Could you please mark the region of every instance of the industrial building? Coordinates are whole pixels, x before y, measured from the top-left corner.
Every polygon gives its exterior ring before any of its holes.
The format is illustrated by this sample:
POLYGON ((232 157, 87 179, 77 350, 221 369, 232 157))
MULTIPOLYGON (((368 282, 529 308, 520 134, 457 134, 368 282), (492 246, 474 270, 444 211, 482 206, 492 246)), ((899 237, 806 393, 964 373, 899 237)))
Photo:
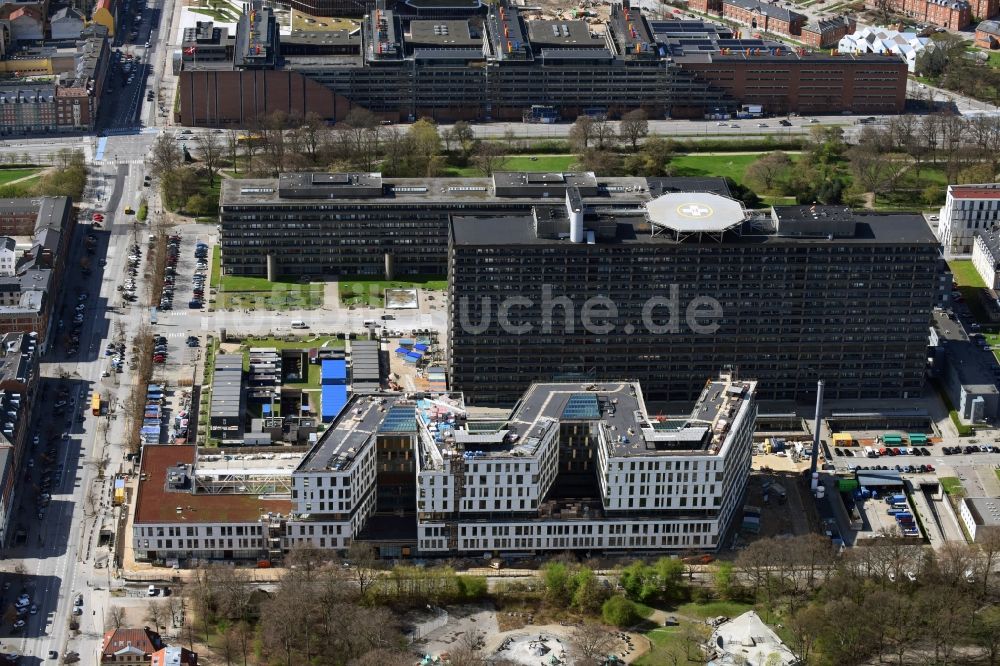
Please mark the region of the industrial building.
POLYGON ((870 214, 838 207, 778 207, 762 211, 746 211, 739 202, 716 193, 679 192, 651 198, 640 215, 604 214, 570 186, 563 205, 537 206, 532 214, 501 217, 452 216, 449 251, 449 372, 452 387, 474 404, 511 404, 535 381, 607 381, 636 377, 650 401, 692 400, 699 394, 710 367, 729 367, 757 380, 762 400, 812 400, 817 379, 824 378, 830 400, 903 398, 921 396, 925 373, 928 323, 938 294, 939 245, 923 217, 915 214, 870 214))
POLYGON ((651 21, 626 3, 614 5, 602 32, 582 20, 552 21, 526 20, 516 7, 504 3, 488 4, 486 16, 473 20, 447 15, 432 19, 408 19, 381 5, 366 13, 359 32, 280 34, 270 9, 256 4, 239 21, 231 51, 208 25, 198 29, 212 43, 211 58, 197 59, 198 43, 174 56, 179 73, 177 122, 187 126, 256 127, 274 110, 301 117, 312 111, 330 122, 343 120, 352 108, 363 107, 392 122, 428 117, 438 120, 520 120, 535 107, 549 108, 556 117, 571 120, 582 114, 616 116, 638 107, 655 117, 698 118, 736 113, 744 104, 760 105, 766 114, 837 112, 900 113, 905 105, 906 67, 900 58, 810 51, 757 37, 743 39, 725 28, 698 21, 651 21), (690 22, 696 34, 684 28, 690 22))

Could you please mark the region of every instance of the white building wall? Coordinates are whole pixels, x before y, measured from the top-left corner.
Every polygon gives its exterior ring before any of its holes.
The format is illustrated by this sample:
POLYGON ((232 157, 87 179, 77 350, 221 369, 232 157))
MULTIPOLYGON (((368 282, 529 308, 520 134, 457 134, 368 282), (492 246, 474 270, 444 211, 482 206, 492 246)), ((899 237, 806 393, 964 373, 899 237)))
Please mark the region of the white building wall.
POLYGON ((357 501, 367 495, 374 487, 376 479, 375 460, 375 447, 367 444, 358 454, 352 465, 344 471, 325 470, 317 471, 309 470, 297 471, 292 476, 292 497, 295 505, 294 512, 298 514, 325 513, 350 513, 355 510, 357 501))
POLYGON ((967 255, 973 253, 975 233, 990 228, 1000 220, 1000 183, 991 183, 962 186, 949 185, 945 205, 939 210, 938 237, 942 243, 946 255, 967 255), (959 188, 983 188, 997 191, 995 196, 974 199, 953 197, 954 192, 959 188))
POLYGON ((232 559, 256 558, 267 548, 265 524, 256 521, 245 523, 133 524, 133 547, 137 559, 147 559, 147 553, 155 552, 157 559, 223 559, 230 550, 232 559))
POLYGON ((993 255, 985 241, 980 236, 976 236, 974 242, 972 258, 973 264, 977 272, 988 288, 996 290, 1000 285, 1000 272, 996 271, 997 262, 997 258, 993 255))
POLYGON ((972 540, 975 542, 977 525, 975 520, 965 500, 960 503, 960 516, 972 540))
MULTIPOLYGON (((471 552, 536 550, 597 549, 604 550, 627 549, 711 549, 716 546, 719 525, 716 521, 696 520, 558 520, 493 523, 476 521, 459 521, 450 528, 458 530, 457 550, 471 552)), ((448 539, 442 535, 448 526, 443 522, 419 524, 418 529, 418 547, 421 552, 444 552, 448 550, 448 539)))
POLYGON ((471 458, 465 461, 465 485, 459 509, 469 513, 505 511, 524 511, 535 510, 555 480, 558 470, 558 440, 559 428, 556 426, 548 429, 543 439, 539 444, 532 459, 512 456, 471 458))

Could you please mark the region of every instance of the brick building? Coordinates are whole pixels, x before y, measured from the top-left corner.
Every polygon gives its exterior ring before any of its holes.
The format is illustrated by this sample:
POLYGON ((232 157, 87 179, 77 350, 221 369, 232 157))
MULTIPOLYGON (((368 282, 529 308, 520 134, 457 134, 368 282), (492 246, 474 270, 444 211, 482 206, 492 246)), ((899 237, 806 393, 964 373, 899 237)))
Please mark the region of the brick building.
POLYGON ((974 21, 979 21, 996 17, 1000 12, 1000 0, 970 0, 973 18, 974 21))
POLYGON ((836 112, 850 109, 857 113, 899 113, 905 106, 907 65, 901 58, 865 55, 814 53, 758 49, 759 53, 752 50, 677 58, 676 62, 697 80, 707 83, 746 104, 761 104, 767 114, 783 114, 794 111, 802 114, 836 112))
POLYGON ((1000 48, 1000 21, 991 20, 987 21, 983 21, 977 25, 975 33, 975 45, 980 48, 985 49, 993 49, 1000 48))
MULTIPOLYGON (((891 7, 893 11, 919 22, 924 22, 954 30, 961 30, 971 25, 973 18, 973 6, 965 0, 891 0, 891 7)), ((977 11, 992 11, 996 12, 996 5, 999 0, 977 0, 976 7, 977 11)), ((870 9, 875 9, 875 0, 868 0, 865 5, 870 9)))
POLYGON ((760 0, 691 0, 690 7, 700 12, 718 14, 725 18, 749 27, 754 30, 788 36, 798 36, 806 22, 806 16, 781 7, 777 2, 764 2, 760 0))
POLYGON ((799 40, 808 46, 819 49, 834 48, 842 38, 856 30, 856 21, 852 18, 839 16, 834 18, 822 20, 805 24, 802 28, 799 40))
MULTIPOLYGON (((766 113, 808 112, 897 113, 903 110, 906 69, 897 67, 897 59, 869 56, 844 58, 792 48, 770 39, 723 35, 699 21, 648 21, 639 10, 615 4, 602 39, 583 21, 531 21, 521 16, 516 8, 494 4, 482 28, 465 20, 405 22, 387 10, 374 10, 365 21, 358 40, 347 39, 330 46, 299 41, 287 52, 293 38, 275 37, 266 50, 276 55, 271 64, 251 65, 236 46, 232 61, 174 60, 179 70, 177 122, 186 126, 253 127, 274 110, 301 117, 309 110, 332 122, 341 121, 352 108, 362 107, 391 122, 427 117, 443 123, 458 120, 520 120, 535 107, 546 107, 558 118, 569 120, 590 112, 615 118, 635 108, 642 108, 652 117, 698 118, 734 114, 744 104, 764 104, 766 113), (762 78, 761 89, 734 79, 732 61, 754 52, 756 65, 773 56, 782 75, 770 81, 764 72, 747 72, 746 79, 762 78), (878 77, 865 77, 864 69, 880 72, 878 77)), ((761 2, 756 21, 761 30, 801 30, 804 17, 761 2)))

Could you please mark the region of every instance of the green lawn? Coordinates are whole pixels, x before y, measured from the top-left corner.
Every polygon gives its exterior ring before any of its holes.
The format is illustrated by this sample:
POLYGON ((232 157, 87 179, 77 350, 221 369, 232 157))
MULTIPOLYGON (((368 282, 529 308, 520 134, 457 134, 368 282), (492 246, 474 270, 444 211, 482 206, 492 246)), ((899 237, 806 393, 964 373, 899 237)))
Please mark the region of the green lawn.
POLYGON ((987 63, 990 67, 995 68, 1000 68, 1000 51, 989 51, 987 63))
POLYGON ((680 620, 679 626, 655 627, 644 633, 651 643, 651 650, 633 663, 637 666, 661 666, 665 664, 674 664, 678 666, 692 664, 704 664, 705 660, 697 643, 709 638, 710 629, 702 623, 691 623, 680 620), (691 630, 700 637, 698 641, 686 639, 686 635, 692 634, 691 630))
POLYGON ((757 160, 766 153, 756 154, 722 155, 704 155, 692 154, 674 157, 671 161, 671 165, 674 169, 674 175, 691 177, 702 176, 728 177, 737 182, 742 183, 745 172, 749 165, 757 160))
POLYGON ((0 169, 0 186, 4 186, 16 180, 30 176, 38 175, 41 171, 41 169, 24 168, 26 169, 0 169))
POLYGON ((700 604, 692 602, 681 605, 675 610, 678 614, 704 619, 721 616, 735 617, 749 610, 753 610, 753 605, 738 602, 724 601, 715 601, 705 604, 700 604))
MULTIPOLYGON (((497 170, 502 171, 547 172, 563 172, 577 166, 577 157, 573 155, 509 155, 497 170)), ((473 164, 465 167, 450 167, 446 169, 444 175, 452 177, 482 177, 483 173, 473 164)))
POLYGON ((224 291, 216 295, 216 309, 287 310, 312 309, 322 307, 324 300, 324 292, 322 283, 314 285, 294 285, 302 289, 275 289, 269 292, 265 291, 224 291))
POLYGON ((981 288, 985 288, 985 284, 973 265, 972 260, 954 260, 947 263, 953 274, 954 280, 960 287, 965 286, 981 288))
POLYGON ((508 157, 503 165, 503 169, 509 171, 542 172, 558 172, 567 171, 578 162, 575 155, 518 155, 508 157))
POLYGON ((318 347, 338 348, 343 348, 345 344, 344 340, 339 339, 333 336, 303 336, 290 339, 269 337, 267 338, 248 338, 242 341, 241 345, 247 348, 256 347, 272 347, 278 349, 300 349, 318 347))
POLYGON ((221 245, 214 245, 212 252, 212 256, 210 278, 210 288, 218 289, 220 284, 221 272, 221 245))
POLYGON ((949 495, 954 495, 962 498, 965 494, 965 490, 961 483, 960 479, 956 477, 940 477, 939 480, 945 493, 949 495))
POLYGON ((257 291, 262 292, 291 291, 312 288, 313 285, 303 284, 295 280, 279 280, 273 282, 261 277, 222 275, 221 280, 221 290, 229 292, 252 292, 257 291))
POLYGON ((373 307, 381 307, 384 303, 384 290, 395 288, 417 288, 427 290, 444 291, 447 287, 447 279, 440 276, 413 276, 408 280, 393 280, 389 281, 369 279, 363 276, 341 278, 338 282, 338 289, 341 305, 369 305, 373 307))

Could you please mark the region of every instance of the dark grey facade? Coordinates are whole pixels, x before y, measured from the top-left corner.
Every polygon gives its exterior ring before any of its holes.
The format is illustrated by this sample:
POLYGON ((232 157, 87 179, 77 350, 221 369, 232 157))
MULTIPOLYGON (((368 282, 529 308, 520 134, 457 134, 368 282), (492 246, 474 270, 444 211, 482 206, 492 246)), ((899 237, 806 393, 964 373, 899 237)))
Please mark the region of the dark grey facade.
POLYGON ((448 221, 452 215, 529 215, 535 207, 559 206, 568 186, 578 187, 586 202, 596 209, 632 210, 639 214, 650 196, 667 188, 705 188, 722 191, 727 187, 722 179, 690 179, 598 178, 592 173, 526 174, 500 171, 491 178, 466 179, 440 178, 384 179, 378 173, 329 174, 282 174, 279 179, 231 180, 224 181, 220 206, 222 263, 226 275, 268 276, 270 267, 272 276, 332 275, 345 276, 381 276, 446 275, 447 269, 448 221))
POLYGON ((451 223, 449 259, 449 372, 453 390, 463 391, 470 404, 510 404, 535 380, 639 380, 649 401, 692 401, 702 390, 705 378, 722 367, 758 380, 762 399, 801 400, 813 397, 817 378, 825 379, 828 399, 887 399, 919 396, 924 381, 928 324, 937 293, 939 244, 920 215, 869 215, 822 208, 820 220, 798 208, 778 210, 771 221, 747 222, 712 237, 655 235, 646 218, 591 219, 594 211, 587 209, 587 229, 597 229, 587 242, 573 243, 557 232, 567 221, 555 220, 554 231, 537 226, 531 218, 496 220, 457 217, 451 223), (587 330, 582 320, 585 301, 597 298, 591 305, 607 313, 607 302, 617 307, 617 318, 595 318, 611 327, 587 330), (703 299, 695 325, 718 326, 711 332, 698 333, 686 320, 687 308, 698 298, 703 299), (666 298, 650 311, 653 329, 642 321, 651 297, 666 298), (671 308, 679 314, 676 329, 668 327, 671 308), (716 317, 704 298, 719 305, 716 317))

